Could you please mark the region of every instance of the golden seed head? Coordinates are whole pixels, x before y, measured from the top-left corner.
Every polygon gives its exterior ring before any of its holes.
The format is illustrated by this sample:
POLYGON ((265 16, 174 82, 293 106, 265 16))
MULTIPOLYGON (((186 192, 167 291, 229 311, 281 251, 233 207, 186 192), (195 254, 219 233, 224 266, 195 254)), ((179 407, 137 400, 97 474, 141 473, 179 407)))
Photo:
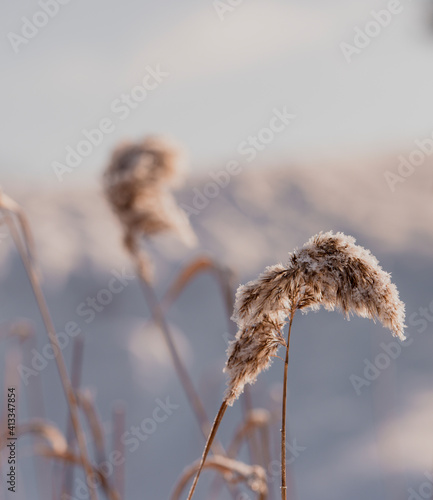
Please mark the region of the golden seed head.
POLYGON ((352 315, 378 320, 398 338, 404 340, 405 305, 399 298, 398 290, 391 280, 391 276, 381 268, 376 258, 367 250, 355 244, 355 239, 342 233, 326 232, 313 236, 302 248, 289 255, 289 260, 286 266, 280 264, 269 267, 257 279, 239 287, 237 292, 233 319, 237 322, 239 330, 228 351, 228 359, 225 370, 229 373, 229 385, 227 393, 227 401, 231 404, 242 393, 245 383, 254 383, 259 373, 268 367, 280 344, 285 344, 281 331, 287 320, 297 310, 316 310, 323 306, 327 311, 340 310, 347 319, 352 315))

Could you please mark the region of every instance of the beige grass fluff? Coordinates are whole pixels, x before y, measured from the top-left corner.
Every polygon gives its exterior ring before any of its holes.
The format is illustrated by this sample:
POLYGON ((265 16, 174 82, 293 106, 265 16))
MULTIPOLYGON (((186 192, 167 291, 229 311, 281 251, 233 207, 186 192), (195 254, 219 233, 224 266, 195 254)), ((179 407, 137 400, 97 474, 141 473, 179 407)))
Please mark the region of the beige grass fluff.
POLYGON ((286 344, 282 334, 282 329, 288 318, 298 310, 316 310, 323 306, 328 311, 339 310, 346 318, 355 315, 379 321, 401 340, 405 339, 404 333, 405 307, 399 296, 396 286, 391 281, 390 275, 381 268, 376 258, 367 250, 356 244, 353 237, 338 233, 326 232, 313 236, 302 248, 290 254, 288 263, 284 266, 280 264, 269 267, 257 279, 239 287, 237 292, 233 318, 237 323, 239 329, 235 339, 230 345, 228 351, 228 359, 225 370, 229 375, 227 400, 230 405, 241 394, 246 383, 254 383, 259 373, 268 367, 279 346, 286 344))

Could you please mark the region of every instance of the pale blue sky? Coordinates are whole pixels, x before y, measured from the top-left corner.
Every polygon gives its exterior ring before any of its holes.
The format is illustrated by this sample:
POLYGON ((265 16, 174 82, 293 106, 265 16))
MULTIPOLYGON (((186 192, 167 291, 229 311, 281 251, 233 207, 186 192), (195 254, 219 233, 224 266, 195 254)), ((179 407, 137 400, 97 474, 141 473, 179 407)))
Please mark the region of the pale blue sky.
POLYGON ((2 12, 0 23, 1 86, 0 99, 2 109, 0 159, 3 173, 57 182, 52 169, 52 161, 64 161, 68 144, 74 148, 82 138, 81 130, 94 128, 104 116, 112 120, 114 129, 68 178, 87 180, 96 177, 114 144, 125 138, 156 132, 169 134, 186 145, 196 169, 216 168, 219 163, 239 156, 235 149, 246 138, 268 124, 273 109, 286 107, 297 119, 261 153, 257 163, 273 160, 288 160, 347 151, 391 150, 397 147, 410 147, 414 139, 432 135, 433 36, 427 33, 426 2, 401 1, 402 10, 369 46, 347 63, 340 48, 340 42, 353 42, 355 26, 362 28, 372 19, 371 10, 387 7, 389 2, 333 0, 327 2, 311 1, 245 0, 221 21, 211 1, 151 1, 71 0, 15 54, 7 35, 11 32, 21 34, 23 16, 30 18, 40 9, 39 2, 0 0, 2 12), (146 66, 156 67, 157 63, 169 74, 124 121, 110 110, 113 101, 123 93, 129 94, 146 74, 146 66))

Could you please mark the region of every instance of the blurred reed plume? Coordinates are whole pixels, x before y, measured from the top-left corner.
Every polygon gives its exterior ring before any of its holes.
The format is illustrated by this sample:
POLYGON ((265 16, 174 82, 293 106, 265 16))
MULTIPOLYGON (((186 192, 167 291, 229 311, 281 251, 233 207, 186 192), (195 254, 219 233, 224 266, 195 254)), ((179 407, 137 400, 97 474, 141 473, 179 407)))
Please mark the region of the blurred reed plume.
MULTIPOLYGON (((186 244, 193 244, 197 240, 186 215, 177 205, 169 189, 178 186, 183 176, 184 169, 179 150, 163 138, 150 137, 137 144, 131 143, 120 145, 115 151, 104 175, 105 194, 113 210, 118 217, 124 229, 124 244, 133 259, 140 277, 143 292, 155 322, 163 335, 179 380, 184 390, 205 439, 211 425, 201 400, 196 390, 175 343, 173 335, 166 320, 164 308, 160 303, 152 283, 151 264, 140 243, 141 236, 150 237, 165 231, 174 230, 186 244)), ((220 454, 224 454, 222 447, 216 442, 216 449, 220 454)))
MULTIPOLYGON (((107 198, 113 210, 118 217, 123 227, 125 247, 133 254, 135 253, 140 237, 151 237, 165 231, 174 231, 185 244, 191 246, 196 243, 196 238, 185 213, 176 203, 171 190, 181 184, 185 170, 181 151, 165 139, 158 137, 148 137, 138 143, 127 142, 122 144, 113 152, 112 157, 104 176, 104 187, 107 198)), ((144 266, 143 272, 149 280, 151 276, 151 267, 148 259, 144 260, 144 254, 141 259, 144 266)))
POLYGON ((302 248, 291 253, 286 267, 280 264, 268 268, 257 279, 238 289, 233 318, 239 327, 236 338, 229 346, 225 370, 229 375, 228 388, 223 402, 215 420, 202 456, 202 460, 187 499, 191 499, 211 444, 226 410, 241 394, 245 385, 254 383, 259 373, 268 367, 280 344, 286 348, 283 391, 281 445, 282 467, 282 500, 286 499, 286 417, 287 377, 290 337, 293 320, 296 311, 318 310, 322 305, 327 311, 340 310, 348 319, 352 314, 379 321, 401 340, 405 340, 404 333, 405 307, 389 274, 383 271, 375 257, 367 250, 355 244, 355 239, 342 233, 326 232, 313 236, 302 248), (289 328, 287 342, 283 335, 283 328, 289 319, 289 328))

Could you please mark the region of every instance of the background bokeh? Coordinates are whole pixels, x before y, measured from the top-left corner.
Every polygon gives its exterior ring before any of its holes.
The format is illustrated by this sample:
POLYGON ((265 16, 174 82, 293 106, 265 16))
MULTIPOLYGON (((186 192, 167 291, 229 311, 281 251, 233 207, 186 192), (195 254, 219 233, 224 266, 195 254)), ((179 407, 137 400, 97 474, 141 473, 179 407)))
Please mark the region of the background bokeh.
MULTIPOLYGON (((287 253, 321 230, 345 231, 375 254, 396 283, 407 306, 407 333, 411 340, 378 376, 356 392, 353 382, 393 339, 381 326, 360 318, 347 322, 337 313, 320 312, 295 318, 289 372, 289 439, 294 451, 290 472, 290 500, 416 500, 433 496, 433 480, 427 479, 433 465, 433 334, 433 287, 432 226, 433 164, 427 144, 432 137, 433 11, 430 1, 400 1, 401 12, 348 63, 341 48, 373 19, 371 12, 388 9, 390 2, 246 1, 219 16, 214 2, 67 1, 37 34, 14 50, 9 33, 21 34, 24 17, 30 19, 42 8, 38 2, 24 1, 16 5, 0 0, 1 103, 2 107, 0 157, 2 188, 25 208, 34 231, 43 285, 58 332, 71 320, 79 325, 84 346, 82 386, 90 389, 104 427, 108 449, 112 449, 112 410, 121 401, 126 410, 125 432, 151 417, 159 399, 179 406, 135 451, 126 453, 126 498, 167 499, 183 469, 200 455, 204 444, 158 332, 153 327, 136 278, 127 280, 127 286, 88 324, 79 312, 81 304, 107 286, 114 273, 134 274, 134 269, 122 247, 121 232, 101 194, 100 176, 113 147, 122 140, 157 133, 175 138, 189 154, 190 175, 177 197, 182 206, 192 208, 190 220, 199 238, 199 246, 191 251, 168 235, 148 244, 156 269, 158 295, 162 295, 183 265, 204 252, 233 270, 236 285, 256 276, 264 267, 286 259, 287 253), (52 162, 65 162, 66 148, 76 148, 84 134, 109 117, 115 129, 74 169, 57 179, 52 162), (152 67, 169 74, 122 120, 112 107, 115 100, 130 94, 152 67), (239 146, 268 125, 276 108, 296 117, 249 161, 239 146), (232 161, 239 161, 240 168, 213 197, 203 195, 232 161), (427 145, 426 153, 418 154, 420 141, 427 145)), ((229 327, 217 283, 207 274, 194 279, 167 315, 211 419, 224 395, 224 366, 229 327)), ((0 385, 4 388, 19 361, 28 365, 33 349, 42 350, 47 341, 26 277, 4 225, 0 227, 0 385), (29 321, 35 335, 34 343, 19 343, 7 334, 18 317, 29 321)), ((26 385, 20 382, 19 420, 43 416, 65 431, 68 413, 53 361, 26 385)), ((2 461, 0 499, 50 499, 51 479, 58 490, 61 466, 41 482, 34 467, 32 440, 24 437, 19 446, 19 491, 7 495, 2 461)), ((279 421, 283 366, 278 358, 252 389, 253 404, 273 413, 272 460, 278 460, 279 421)), ((221 429, 220 440, 227 445, 242 419, 240 403, 228 413, 221 429)), ((212 475, 205 474, 197 496, 204 499, 212 475)), ((272 498, 278 498, 279 475, 272 476, 272 498)), ((73 340, 63 350, 70 367, 73 340)), ((50 462, 42 461, 45 475, 51 471, 50 462)), ((76 486, 73 499, 86 498, 76 486)), ((248 449, 242 448, 241 459, 248 460, 248 449)), ((219 499, 231 498, 223 488, 219 499)))

